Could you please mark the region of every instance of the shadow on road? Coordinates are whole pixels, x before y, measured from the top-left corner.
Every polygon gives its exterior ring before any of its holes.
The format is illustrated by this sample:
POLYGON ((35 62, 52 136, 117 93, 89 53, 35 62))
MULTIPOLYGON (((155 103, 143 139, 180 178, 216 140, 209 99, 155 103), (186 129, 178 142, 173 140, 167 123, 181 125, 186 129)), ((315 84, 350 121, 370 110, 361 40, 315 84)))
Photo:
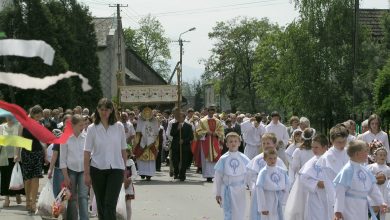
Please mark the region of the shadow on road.
POLYGON ((204 181, 188 180, 184 181, 184 182, 173 180, 166 181, 158 180, 153 180, 153 177, 151 181, 141 180, 138 181, 133 184, 136 185, 202 185, 209 184, 204 181))

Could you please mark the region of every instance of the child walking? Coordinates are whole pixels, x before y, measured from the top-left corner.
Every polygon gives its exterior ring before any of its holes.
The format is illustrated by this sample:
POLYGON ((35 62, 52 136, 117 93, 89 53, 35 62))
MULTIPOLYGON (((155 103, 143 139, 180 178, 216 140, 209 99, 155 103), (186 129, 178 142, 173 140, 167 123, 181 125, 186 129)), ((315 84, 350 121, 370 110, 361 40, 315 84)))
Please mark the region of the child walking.
POLYGON ((387 208, 376 182, 375 176, 362 164, 366 163, 368 154, 368 147, 366 143, 357 139, 356 141, 351 141, 347 150, 348 156, 351 158, 338 174, 334 180, 336 194, 335 198, 334 215, 334 220, 366 220, 368 215, 368 209, 373 219, 376 219, 374 212, 371 206, 378 208, 383 213, 387 208), (370 205, 368 201, 370 198, 370 205))
MULTIPOLYGON (((249 220, 261 220, 261 215, 258 211, 258 202, 257 195, 255 191, 257 178, 260 171, 266 166, 266 162, 264 159, 264 152, 255 157, 248 163, 247 168, 248 169, 247 174, 247 179, 249 187, 251 191, 250 211, 249 220)), ((266 133, 262 136, 261 140, 264 151, 272 149, 276 150, 277 139, 274 133, 266 133)), ((281 169, 287 170, 285 165, 283 161, 277 156, 276 166, 283 168, 281 169)))
POLYGON ((292 161, 292 156, 295 150, 295 149, 299 148, 302 142, 302 136, 301 138, 302 132, 302 130, 298 129, 296 129, 292 134, 292 142, 288 147, 285 152, 286 154, 289 165, 289 170, 292 168, 290 168, 292 161))
MULTIPOLYGON (((390 177, 390 168, 386 165, 387 153, 386 149, 383 147, 379 147, 381 148, 378 148, 373 152, 375 163, 368 165, 367 167, 376 178, 377 182, 377 185, 383 197, 386 204, 390 204, 389 191, 387 187, 389 181, 388 180, 390 177)), ((379 219, 381 220, 385 220, 386 218, 386 213, 380 213, 379 219)))
POLYGON ((127 152, 128 158, 126 162, 126 173, 127 179, 125 182, 125 190, 126 198, 125 196, 126 202, 126 208, 127 216, 127 220, 131 220, 132 211, 131 204, 131 200, 134 200, 135 198, 135 194, 134 187, 133 183, 137 176, 137 172, 135 164, 133 160, 131 159, 132 155, 131 150, 126 150, 127 152))
POLYGON ((315 130, 312 128, 307 128, 303 131, 302 135, 303 143, 293 152, 291 165, 289 171, 289 175, 290 181, 293 185, 295 179, 298 175, 299 170, 303 167, 306 162, 311 159, 314 155, 311 149, 312 141, 312 139, 315 135, 315 130))
POLYGON ((246 166, 249 162, 249 158, 238 150, 241 143, 240 136, 235 132, 231 132, 226 135, 226 144, 229 150, 219 159, 215 166, 214 189, 217 203, 223 208, 224 216, 224 220, 242 220, 245 218, 246 202, 246 170, 247 172, 246 166))
POLYGON ((258 212, 261 213, 261 220, 283 220, 283 211, 282 207, 285 203, 287 199, 289 186, 288 180, 287 171, 281 168, 276 165, 277 161, 277 150, 271 149, 264 152, 264 160, 266 161, 266 165, 260 172, 257 179, 256 186, 256 191, 258 202, 258 212))
POLYGON ((334 189, 331 181, 327 180, 322 174, 323 170, 316 164, 320 157, 327 151, 329 143, 327 137, 321 134, 317 134, 312 141, 312 151, 315 156, 310 159, 302 168, 299 172, 300 176, 300 181, 302 185, 307 191, 307 196, 303 200, 298 202, 305 203, 304 210, 304 220, 327 220, 332 219, 333 215, 334 189))

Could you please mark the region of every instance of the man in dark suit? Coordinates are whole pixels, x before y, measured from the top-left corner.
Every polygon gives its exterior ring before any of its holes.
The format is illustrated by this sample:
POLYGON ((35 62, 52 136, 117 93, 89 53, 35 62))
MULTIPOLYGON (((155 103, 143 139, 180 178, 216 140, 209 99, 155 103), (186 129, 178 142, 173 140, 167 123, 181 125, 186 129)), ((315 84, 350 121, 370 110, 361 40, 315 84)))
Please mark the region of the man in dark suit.
MULTIPOLYGON (((232 131, 236 132, 237 134, 241 136, 242 135, 241 132, 241 127, 239 123, 237 121, 237 115, 233 113, 230 114, 231 125, 232 131)), ((239 147, 239 151, 242 153, 244 153, 244 148, 243 141, 242 141, 240 146, 239 147)))
POLYGON ((186 173, 187 165, 190 159, 189 155, 191 152, 191 142, 193 139, 193 133, 192 126, 184 121, 186 116, 182 111, 179 117, 179 121, 172 124, 172 128, 170 134, 173 137, 171 146, 172 150, 172 161, 174 169, 174 179, 180 179, 180 181, 184 181, 186 178, 186 173))

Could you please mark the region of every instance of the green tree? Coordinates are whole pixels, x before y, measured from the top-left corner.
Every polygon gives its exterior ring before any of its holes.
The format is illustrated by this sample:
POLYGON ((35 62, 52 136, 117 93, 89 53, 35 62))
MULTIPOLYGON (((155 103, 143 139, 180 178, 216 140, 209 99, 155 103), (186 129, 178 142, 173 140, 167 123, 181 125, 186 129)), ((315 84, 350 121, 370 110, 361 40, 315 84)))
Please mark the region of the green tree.
POLYGON ((171 58, 169 47, 169 39, 165 35, 165 31, 161 23, 154 17, 149 15, 139 20, 139 29, 134 29, 128 28, 124 29, 124 35, 126 47, 132 48, 139 55, 165 79, 169 79, 170 70, 170 66, 167 61, 171 58))
POLYGON ((97 55, 97 44, 95 31, 92 16, 87 7, 82 5, 78 4, 76 0, 69 0, 61 2, 52 0, 47 3, 50 10, 57 20, 57 36, 56 36, 61 46, 61 52, 69 65, 68 69, 83 74, 83 76, 89 79, 89 82, 92 87, 91 91, 83 92, 80 86, 81 81, 77 78, 72 78, 72 92, 75 94, 84 94, 73 97, 73 106, 82 104, 84 107, 94 108, 97 102, 102 96, 100 80, 100 76, 99 61, 97 55), (65 31, 70 34, 64 37, 64 30, 65 31))
MULTIPOLYGON (((26 58, 14 57, 10 58, 11 67, 11 71, 25 73, 35 77, 42 77, 50 75, 57 75, 68 70, 79 72, 87 78, 93 89, 86 93, 82 93, 80 85, 80 80, 75 78, 62 80, 56 84, 43 91, 31 90, 24 90, 16 89, 15 92, 17 103, 25 107, 29 107, 35 104, 40 104, 46 107, 55 107, 62 106, 68 108, 78 105, 90 107, 95 107, 97 100, 102 96, 99 79, 98 59, 96 55, 97 47, 96 39, 92 22, 92 18, 87 8, 81 6, 73 0, 67 1, 49 1, 31 0, 29 1, 14 1, 14 6, 6 9, 0 13, 0 28, 4 30, 8 36, 12 36, 18 39, 26 39, 43 40, 52 46, 56 52, 53 64, 52 66, 47 66, 38 58, 26 58)), ((8 100, 7 90, 1 89, 8 100)))
POLYGON ((195 111, 199 111, 200 112, 204 106, 204 90, 202 86, 202 84, 200 80, 198 80, 195 84, 195 92, 194 109, 195 111))
POLYGON ((316 127, 325 122, 325 129, 336 123, 348 119, 353 112, 353 94, 352 89, 355 85, 355 108, 368 108, 367 100, 372 100, 372 83, 375 78, 375 71, 382 64, 376 55, 380 49, 379 45, 371 40, 370 35, 365 27, 359 27, 359 59, 357 65, 357 76, 353 74, 353 0, 320 0, 316 1, 302 0, 296 1, 296 5, 300 12, 300 17, 289 25, 283 30, 269 33, 258 46, 256 50, 255 73, 255 81, 258 95, 262 97, 269 106, 280 110, 287 115, 297 114, 308 116, 314 123, 316 127))
POLYGON ((385 122, 388 124, 390 123, 390 59, 389 59, 383 69, 379 71, 378 77, 376 78, 374 86, 374 98, 375 102, 376 112, 381 115, 385 122))
POLYGON ((253 112, 260 109, 259 100, 256 94, 253 75, 254 57, 256 47, 267 33, 275 28, 267 19, 260 20, 248 18, 236 18, 226 22, 218 22, 209 34, 209 38, 215 42, 211 51, 211 55, 206 62, 205 72, 202 77, 206 80, 211 81, 216 80, 220 90, 226 92, 227 96, 232 104, 232 111, 240 110, 253 112))

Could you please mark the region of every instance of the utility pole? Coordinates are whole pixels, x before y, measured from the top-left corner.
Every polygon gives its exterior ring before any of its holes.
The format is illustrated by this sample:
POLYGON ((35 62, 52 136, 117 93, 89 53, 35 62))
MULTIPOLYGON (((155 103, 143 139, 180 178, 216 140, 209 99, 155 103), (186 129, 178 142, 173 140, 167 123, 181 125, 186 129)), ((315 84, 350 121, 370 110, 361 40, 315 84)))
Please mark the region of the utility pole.
POLYGON ((354 110, 356 102, 355 93, 354 78, 355 80, 357 76, 358 50, 358 34, 359 6, 359 0, 355 0, 354 15, 354 27, 353 34, 354 32, 353 41, 353 69, 352 88, 352 105, 353 119, 355 120, 354 116, 355 118, 354 110))
POLYGON ((124 86, 125 84, 125 80, 123 68, 122 59, 122 33, 123 33, 122 29, 122 25, 120 13, 120 8, 124 7, 128 7, 128 5, 114 4, 116 5, 109 5, 109 7, 116 7, 117 9, 117 33, 118 37, 117 48, 118 66, 116 75, 117 81, 117 100, 118 110, 120 107, 120 86, 124 86))

